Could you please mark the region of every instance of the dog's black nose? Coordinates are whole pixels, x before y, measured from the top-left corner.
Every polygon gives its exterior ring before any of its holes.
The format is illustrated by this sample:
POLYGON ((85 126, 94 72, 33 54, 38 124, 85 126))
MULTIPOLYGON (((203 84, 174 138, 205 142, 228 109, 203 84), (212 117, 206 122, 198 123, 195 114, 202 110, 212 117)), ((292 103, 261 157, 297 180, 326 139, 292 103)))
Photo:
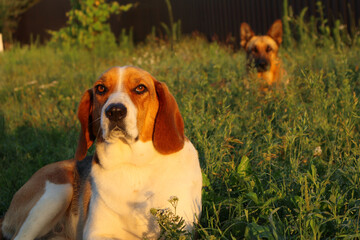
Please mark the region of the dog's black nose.
POLYGON ((109 120, 114 121, 118 121, 122 119, 126 116, 127 112, 127 111, 126 107, 122 104, 121 103, 118 103, 114 104, 110 104, 105 110, 105 114, 109 120))
POLYGON ((268 64, 268 63, 265 59, 261 59, 258 61, 258 65, 263 68, 266 68, 268 64))
POLYGON ((257 60, 255 63, 255 65, 259 72, 260 71, 265 71, 267 70, 269 66, 269 62, 265 59, 262 58, 258 59, 257 60))

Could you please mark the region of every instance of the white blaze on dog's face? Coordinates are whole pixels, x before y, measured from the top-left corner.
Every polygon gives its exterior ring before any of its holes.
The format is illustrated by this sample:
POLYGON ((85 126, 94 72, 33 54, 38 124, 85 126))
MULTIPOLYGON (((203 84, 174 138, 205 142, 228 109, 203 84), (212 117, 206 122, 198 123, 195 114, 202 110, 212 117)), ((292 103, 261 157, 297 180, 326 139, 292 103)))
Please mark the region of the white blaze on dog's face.
POLYGON ((88 90, 84 93, 79 105, 78 114, 82 129, 75 158, 79 160, 84 158, 88 149, 97 138, 97 141, 111 143, 121 141, 127 144, 131 144, 139 140, 143 142, 152 141, 155 148, 160 154, 170 154, 180 150, 183 146, 185 137, 184 134, 184 124, 176 102, 174 98, 169 91, 165 84, 157 81, 147 72, 141 69, 134 67, 124 66, 126 67, 114 67, 105 72, 94 84, 92 88, 88 90))

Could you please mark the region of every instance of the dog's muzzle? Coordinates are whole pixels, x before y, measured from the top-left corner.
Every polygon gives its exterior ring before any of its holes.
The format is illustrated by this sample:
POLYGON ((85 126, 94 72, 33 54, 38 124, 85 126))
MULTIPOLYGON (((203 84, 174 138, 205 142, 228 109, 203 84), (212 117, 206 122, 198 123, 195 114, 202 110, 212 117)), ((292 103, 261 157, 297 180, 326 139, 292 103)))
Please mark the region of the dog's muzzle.
POLYGON ((269 62, 268 60, 263 58, 260 58, 255 60, 255 66, 258 72, 264 72, 268 70, 270 66, 269 62))
POLYGON ((101 120, 102 136, 105 141, 110 142, 115 142, 119 140, 129 143, 136 141, 138 137, 139 133, 137 127, 137 108, 136 108, 128 95, 119 93, 115 93, 110 96, 105 104, 102 109, 101 116, 101 120))

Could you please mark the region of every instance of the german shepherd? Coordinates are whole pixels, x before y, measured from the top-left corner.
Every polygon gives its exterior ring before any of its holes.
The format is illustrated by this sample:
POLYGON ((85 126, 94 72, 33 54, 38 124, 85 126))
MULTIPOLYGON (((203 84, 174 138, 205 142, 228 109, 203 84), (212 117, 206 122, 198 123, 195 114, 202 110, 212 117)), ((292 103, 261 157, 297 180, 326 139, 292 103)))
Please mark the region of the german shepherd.
POLYGON ((282 42, 282 37, 283 33, 281 20, 276 20, 272 25, 268 31, 266 35, 260 35, 262 36, 255 35, 252 29, 247 23, 243 22, 240 28, 241 46, 246 50, 247 56, 247 68, 249 73, 251 67, 255 67, 257 77, 263 79, 263 84, 261 84, 261 90, 267 90, 282 83, 287 83, 287 80, 284 82, 283 79, 286 72, 281 66, 281 62, 278 56, 278 51, 280 46, 282 42))

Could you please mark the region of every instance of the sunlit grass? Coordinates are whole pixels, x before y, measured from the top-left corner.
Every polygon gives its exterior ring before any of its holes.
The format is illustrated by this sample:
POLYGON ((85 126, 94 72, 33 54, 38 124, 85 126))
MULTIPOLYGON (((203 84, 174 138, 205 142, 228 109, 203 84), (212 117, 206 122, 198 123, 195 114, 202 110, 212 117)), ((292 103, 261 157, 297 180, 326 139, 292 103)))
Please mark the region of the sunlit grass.
POLYGON ((100 47, 92 52, 75 49, 55 49, 48 47, 31 47, 17 48, 0 55, 0 184, 0 214, 5 212, 14 193, 38 168, 50 162, 71 158, 74 154, 79 126, 76 117, 77 105, 81 95, 103 71, 114 65, 136 65, 148 71, 156 78, 166 83, 176 98, 185 121, 186 134, 198 150, 202 169, 205 177, 203 195, 203 212, 197 231, 202 238, 229 239, 256 238, 279 239, 300 239, 353 238, 359 237, 360 205, 360 107, 358 101, 360 93, 360 48, 356 46, 341 49, 326 47, 316 48, 310 44, 281 50, 281 56, 291 81, 287 88, 264 95, 257 90, 256 79, 247 79, 245 68, 245 55, 242 51, 234 53, 225 47, 197 38, 187 38, 175 44, 173 52, 165 43, 150 42, 137 46, 133 49, 100 47), (245 79, 251 83, 248 88, 244 83, 245 79))

